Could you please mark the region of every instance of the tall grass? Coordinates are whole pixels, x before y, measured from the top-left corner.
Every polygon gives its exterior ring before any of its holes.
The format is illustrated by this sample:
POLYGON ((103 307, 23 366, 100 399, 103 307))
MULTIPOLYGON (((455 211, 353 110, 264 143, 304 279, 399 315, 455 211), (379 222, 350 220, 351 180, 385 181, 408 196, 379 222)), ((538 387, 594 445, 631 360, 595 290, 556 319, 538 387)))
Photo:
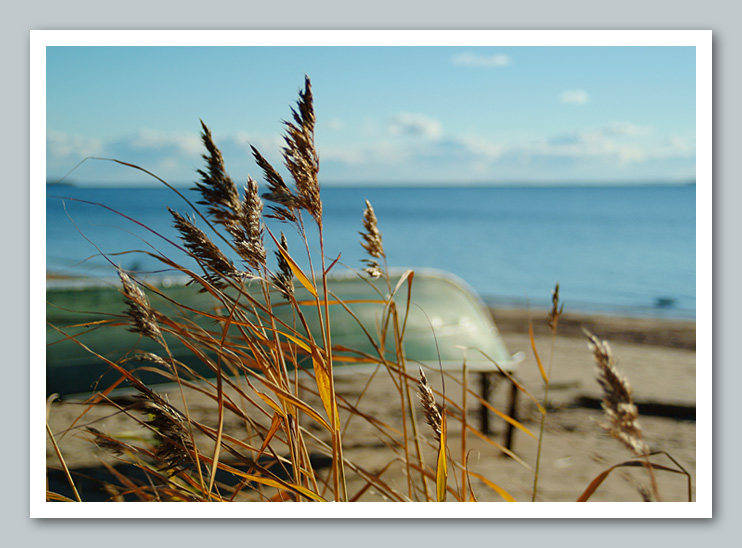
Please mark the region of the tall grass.
MULTIPOLYGON (((91 426, 83 427, 95 444, 143 472, 144 481, 110 470, 119 483, 107 486, 113 501, 127 497, 147 501, 353 501, 371 498, 390 501, 477 500, 471 478, 503 500, 516 500, 496 481, 469 469, 466 437, 471 432, 490 446, 494 454, 505 454, 529 467, 519 456, 475 429, 467 417, 466 402, 479 400, 519 429, 536 437, 521 423, 496 410, 468 387, 465 377, 434 369, 442 388, 437 391, 417 364, 409 364, 403 346, 415 277, 411 270, 398 277, 390 274, 378 221, 369 201, 360 224, 361 244, 368 255, 358 276, 367 281, 370 297, 363 302, 382 307, 376 327, 363 324, 349 305, 331 292, 330 273, 337 263, 326 257, 312 90, 308 77, 284 129, 283 166, 290 176, 288 183, 255 147, 252 152, 268 189, 260 196, 258 183, 250 177, 241 189, 228 174, 224 159, 207 126, 201 123, 205 165, 196 184, 199 200, 184 212, 169 210, 181 243, 169 242, 198 265, 191 269, 163 252, 143 251, 173 271, 181 273, 202 296, 202 306, 177 301, 157 287, 118 267, 126 313, 101 323, 127 329, 154 343, 156 351, 137 351, 116 361, 97 354, 118 375, 118 381, 93 395, 75 424, 83 425, 91 408, 105 408, 129 418, 142 432, 133 438, 91 426), (353 397, 342 396, 336 386, 338 357, 345 363, 364 364, 373 369, 368 384, 383 377, 391 387, 385 406, 397 406, 393 421, 382 420, 374 402, 364 402, 365 389, 353 397), (334 346, 330 317, 341 309, 359 325, 373 352, 334 346), (384 447, 383 463, 346 458, 344 440, 351 428, 366 432, 384 447), (139 379, 144 371, 177 384, 177 401, 169 401, 139 379), (289 250, 285 234, 274 234, 265 224, 268 217, 301 235, 302 247, 289 250), (446 443, 453 424, 461 433, 461 451, 457 456, 446 443), (172 349, 175 344, 186 347, 199 366, 176 359, 172 349), (210 413, 193 413, 194 398, 211 402, 210 413), (168 313, 152 305, 152 296, 169 304, 168 313), (118 394, 113 387, 129 385, 135 394, 118 394), (450 396, 461 388, 461 401, 450 396)), ((622 441, 634 440, 622 414, 610 431, 622 441)), ((541 368, 546 385, 539 441, 539 454, 546 416, 549 374, 541 368)), ((83 347, 85 342, 67 326, 52 326, 83 347)), ((560 313, 557 288, 551 318, 554 338, 560 313)), ((654 470, 644 446, 636 446, 635 455, 644 457, 650 475, 654 470)), ((608 412, 618 414, 629 405, 619 400, 608 412)), ((535 501, 539 474, 537 461, 533 493, 535 501)), ((503 374, 536 401, 513 377, 503 374)), ((605 349, 597 339, 591 339, 595 349, 605 349)), ((659 500, 655 483, 651 484, 654 498, 659 500)), ((65 499, 49 492, 48 500, 65 499)))

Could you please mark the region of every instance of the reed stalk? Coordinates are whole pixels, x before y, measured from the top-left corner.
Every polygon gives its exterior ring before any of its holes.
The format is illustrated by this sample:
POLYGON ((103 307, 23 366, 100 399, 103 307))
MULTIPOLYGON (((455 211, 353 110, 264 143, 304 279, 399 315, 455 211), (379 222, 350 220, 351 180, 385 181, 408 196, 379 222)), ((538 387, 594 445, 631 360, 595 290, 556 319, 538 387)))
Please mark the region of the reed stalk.
POLYGON ((541 454, 548 408, 548 400, 553 359, 558 323, 563 310, 564 305, 559 303, 559 284, 557 283, 552 293, 552 308, 549 313, 548 322, 551 333, 551 343, 549 357, 548 367, 545 373, 536 350, 532 325, 529 324, 532 348, 536 359, 541 370, 542 376, 544 383, 544 394, 542 406, 542 411, 540 419, 539 431, 532 497, 532 502, 535 502, 537 498, 538 484, 540 469, 541 454))

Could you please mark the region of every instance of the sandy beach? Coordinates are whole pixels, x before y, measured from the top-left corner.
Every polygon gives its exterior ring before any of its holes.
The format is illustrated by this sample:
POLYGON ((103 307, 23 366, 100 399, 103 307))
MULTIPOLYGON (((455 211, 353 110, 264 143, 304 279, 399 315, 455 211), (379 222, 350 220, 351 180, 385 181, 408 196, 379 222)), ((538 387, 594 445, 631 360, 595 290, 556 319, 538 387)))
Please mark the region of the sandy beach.
MULTIPOLYGON (((695 322, 687 321, 572 314, 568 311, 563 315, 552 353, 545 312, 508 309, 491 311, 509 351, 525 351, 526 357, 515 376, 540 401, 543 396, 543 383, 530 346, 527 327, 529 316, 533 321, 537 349, 545 364, 552 354, 550 395, 539 476, 538 501, 575 501, 594 477, 610 466, 631 459, 631 453, 601 430, 600 390, 595 378, 595 368, 582 328, 586 328, 611 344, 619 367, 630 381, 639 410, 644 438, 652 450, 667 451, 691 474, 695 493, 696 439, 695 414, 696 388, 695 322)), ((498 484, 519 501, 531 501, 537 440, 517 430, 512 448, 524 463, 505 456, 488 442, 469 434, 466 441, 470 469, 498 484)), ((344 438, 345 456, 372 471, 390 460, 388 451, 375 434, 358 421, 344 438)), ((646 484, 646 472, 639 468, 622 468, 614 471, 592 497, 591 501, 641 501, 638 484, 646 484)), ((111 463, 113 458, 75 434, 60 437, 60 447, 71 469, 99 466, 101 458, 111 463)), ((390 394, 397 398, 388 381, 379 375, 371 384, 364 401, 374 409, 379 419, 393 423, 398 412, 397 402, 389 403, 390 394)), ((658 472, 660 491, 664 501, 685 501, 688 497, 686 477, 678 474, 658 472)), ((50 417, 52 431, 60 435, 81 412, 80 406, 64 402, 52 405, 50 417)), ((531 431, 538 435, 540 417, 535 404, 526 397, 518 398, 517 417, 531 431)), ((351 399, 362 389, 368 379, 366 375, 340 375, 335 383, 338 393, 351 399)), ((191 403, 191 413, 205 423, 213 423, 214 408, 194 398, 191 403)), ((492 392, 491 403, 506 412, 509 386, 500 380, 492 392)), ((472 480, 472 486, 478 500, 503 500, 478 480, 472 480)), ((97 428, 115 431, 129 424, 120 417, 108 417, 95 424, 97 428)), ((490 416, 491 439, 502 443, 505 421, 490 416)), ((460 430, 453 421, 448 446, 459 456, 462 447, 460 430)), ((469 397, 467 404, 469 419, 473 423, 478 420, 480 404, 469 397)), ((58 468, 58 462, 51 444, 47 444, 47 463, 52 468, 58 468)), ((479 375, 469 374, 468 385, 478 391, 479 375)), ((401 475, 385 477, 389 483, 401 485, 405 478, 401 475)), ((462 398, 452 393, 456 383, 449 383, 449 398, 460 403, 462 398)), ((363 484, 350 482, 349 493, 360 491, 363 484)), ((381 500, 370 490, 360 500, 381 500)), ((434 389, 440 388, 440 379, 430 377, 434 389)), ((673 464, 662 456, 655 461, 667 465, 673 464)), ((459 472, 449 480, 461 481, 459 472)), ((177 402, 179 395, 172 393, 170 399, 177 402)))

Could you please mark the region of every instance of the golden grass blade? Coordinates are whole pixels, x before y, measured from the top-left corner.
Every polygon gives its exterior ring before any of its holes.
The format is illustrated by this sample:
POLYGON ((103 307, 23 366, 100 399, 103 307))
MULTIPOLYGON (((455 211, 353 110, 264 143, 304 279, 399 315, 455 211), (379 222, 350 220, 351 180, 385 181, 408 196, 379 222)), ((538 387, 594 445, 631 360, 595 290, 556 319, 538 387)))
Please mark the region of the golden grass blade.
MULTIPOLYGON (((207 487, 208 494, 212 492, 213 487, 216 476, 216 468, 219 461, 224 424, 224 398, 223 385, 222 362, 221 358, 217 360, 217 398, 218 426, 217 437, 215 441, 212 468, 210 474, 208 488, 207 487)), ((228 318, 224 325, 219 349, 223 348, 230 324, 233 319, 238 303, 236 299, 232 307, 228 318)))
POLYGON ((470 425, 467 425, 468 430, 487 443, 491 445, 501 451, 507 455, 512 458, 528 470, 532 470, 532 467, 528 464, 521 458, 513 452, 502 445, 492 440, 470 425))
POLYGON ((276 331, 277 334, 284 336, 293 342, 308 353, 311 353, 311 350, 309 346, 299 339, 293 336, 286 333, 280 331, 276 331))
MULTIPOLYGON (((118 492, 119 497, 130 494, 136 495, 142 501, 148 501, 144 492, 147 488, 139 485, 133 481, 125 474, 121 472, 109 463, 103 462, 102 464, 113 477, 121 483, 127 490, 118 492)), ((155 469, 143 463, 139 462, 135 465, 148 476, 151 474, 163 481, 166 480, 155 469)), ((161 502, 160 498, 155 490, 156 501, 161 502)), ((189 492, 189 500, 194 500, 194 495, 189 492)), ((191 485, 195 488, 197 484, 193 483, 191 485)))
POLYGON ((285 481, 272 479, 243 472, 237 469, 219 462, 219 468, 246 480, 283 490, 288 490, 304 496, 312 500, 319 502, 327 502, 324 498, 308 489, 304 487, 285 481))
POLYGON ((468 475, 475 477, 487 485, 491 489, 499 495, 505 500, 509 502, 518 502, 508 492, 491 481, 485 477, 477 473, 468 470, 468 475))
POLYGON ((467 474, 468 468, 467 441, 467 431, 468 417, 467 413, 468 407, 467 403, 468 381, 468 374, 466 360, 466 354, 463 361, 462 376, 462 394, 461 415, 460 419, 461 425, 461 449, 460 462, 466 465, 462 467, 461 486, 462 490, 460 500, 464 502, 467 498, 467 489, 471 487, 467 474))
POLYGON ((547 413, 545 409, 539 401, 520 383, 507 371, 500 366, 497 362, 485 353, 480 350, 477 351, 493 363, 498 369, 500 373, 504 375, 507 379, 515 385, 517 389, 526 395, 530 400, 534 402, 538 409, 542 414, 547 413))
POLYGON ((274 414, 272 419, 271 426, 262 444, 257 456, 259 458, 262 454, 270 442, 282 423, 282 417, 278 413, 274 414))
POLYGON ((408 289, 410 288, 415 274, 413 270, 406 270, 402 275, 398 281, 393 291, 392 290, 391 298, 395 295, 405 281, 407 281, 408 285, 408 289))
MULTIPOLYGON (((255 379, 261 383, 273 392, 280 398, 285 400, 292 405, 302 410, 309 416, 318 422, 322 426, 328 430, 332 430, 330 424, 314 409, 305 402, 294 395, 268 380, 260 375, 256 375, 255 379)), ((260 394, 257 390, 256 393, 260 394)))
POLYGON ((400 339, 404 340, 411 303, 412 295, 412 285, 415 273, 411 270, 407 270, 402 276, 396 286, 392 295, 396 294, 402 283, 406 280, 408 285, 407 297, 406 301, 405 312, 400 334, 400 339))
POLYGON ((472 452, 468 452, 465 457, 464 464, 464 469, 466 480, 468 486, 469 492, 469 498, 468 502, 477 502, 477 500, 471 482, 471 476, 469 473, 469 457, 472 452))
POLYGON ((531 347, 532 349, 542 377, 545 383, 548 384, 549 380, 538 353, 536 348, 533 329, 532 323, 529 319, 529 335, 531 347))
POLYGON ((326 367, 320 355, 315 351, 312 357, 312 362, 319 394, 326 412, 331 422, 334 415, 335 418, 335 431, 339 431, 340 427, 340 422, 337 407, 332 396, 332 385, 329 372, 326 367), (333 411, 333 405, 335 405, 334 414, 333 411))
POLYGON ((53 492, 47 491, 46 498, 47 502, 76 502, 69 498, 59 494, 53 492))
POLYGON ((66 325, 65 328, 71 328, 90 327, 96 325, 101 325, 110 324, 115 320, 97 320, 99 321, 86 322, 82 324, 66 325))
MULTIPOLYGON (((305 300, 297 301, 297 305, 308 306, 315 306, 318 304, 324 306, 325 304, 330 305, 355 304, 363 303, 366 304, 384 304, 388 301, 377 299, 350 299, 342 301, 338 300, 329 300, 325 301, 320 299, 319 301, 315 300, 305 300)), ((279 303, 274 306, 282 306, 290 303, 279 303)))
POLYGON ((306 275, 299 266, 288 253, 282 247, 270 231, 271 230, 266 230, 275 243, 278 250, 286 261, 293 273, 300 282, 314 297, 318 297, 317 290, 306 275))
POLYGON ((648 466, 654 469, 671 472, 683 475, 687 475, 687 472, 683 470, 679 470, 662 465, 639 460, 632 460, 620 463, 610 467, 602 472, 597 477, 593 479, 589 485, 576 502, 587 502, 588 500, 603 482, 610 474, 614 470, 621 467, 641 467, 645 468, 648 466))
MULTIPOLYGON (((350 356, 333 353, 333 363, 344 363, 367 364, 380 364, 379 360, 372 357, 366 357, 350 356)), ((353 350, 346 347, 335 346, 333 349, 336 351, 351 351, 353 350)))
POLYGON ((267 395, 259 391, 255 390, 255 392, 258 396, 260 398, 272 408, 275 412, 277 414, 283 417, 285 414, 279 405, 271 398, 267 395))
POLYGON ((616 467, 612 467, 606 470, 605 470, 595 478, 591 482, 587 488, 577 500, 576 502, 587 502, 588 500, 601 484, 616 467))
POLYGON ((682 474, 686 476, 687 482, 688 502, 692 502, 692 479, 690 473, 674 458, 670 454, 665 451, 656 451, 649 454, 648 456, 660 455, 664 455, 674 463, 682 474))
POLYGON ((46 426, 47 433, 51 441, 56 454, 61 464, 67 480, 69 484, 72 489, 77 502, 82 502, 81 498, 77 490, 72 477, 60 450, 58 446, 51 430, 47 421, 46 426))
MULTIPOLYGON (((348 502, 357 502, 363 494, 373 487, 374 487, 373 481, 367 480, 364 486, 357 491, 356 494, 349 499, 348 502)), ((378 480, 395 461, 390 461, 377 473, 374 475, 374 479, 378 480)))
POLYGON ((446 446, 447 428, 446 414, 442 414, 440 441, 438 455, 436 477, 436 486, 437 502, 445 502, 446 498, 446 490, 448 473, 447 466, 446 446))
MULTIPOLYGON (((488 402, 483 399, 484 398, 479 397, 481 404, 498 416, 507 422, 533 438, 536 439, 536 435, 533 433, 523 424, 497 409, 488 402)), ((470 390, 469 393, 473 393, 470 390)))

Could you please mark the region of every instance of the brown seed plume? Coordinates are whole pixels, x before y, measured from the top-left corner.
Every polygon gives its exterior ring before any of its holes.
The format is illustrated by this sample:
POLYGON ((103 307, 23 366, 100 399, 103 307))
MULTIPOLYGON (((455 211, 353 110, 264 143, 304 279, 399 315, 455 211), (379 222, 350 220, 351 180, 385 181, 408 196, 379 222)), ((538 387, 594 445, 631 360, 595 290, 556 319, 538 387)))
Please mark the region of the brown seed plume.
POLYGON ((251 146, 252 152, 256 162, 263 171, 264 177, 268 185, 269 192, 263 193, 262 198, 275 204, 269 206, 271 213, 265 217, 274 218, 280 221, 289 222, 297 221, 294 211, 297 207, 297 200, 295 196, 286 184, 281 176, 265 158, 260 153, 254 146, 251 146))
POLYGON ((121 442, 115 439, 92 427, 89 426, 84 429, 93 437, 92 442, 99 448, 108 451, 117 456, 121 456, 124 452, 124 444, 121 442))
POLYGON ((238 189, 226 172, 222 154, 215 144, 209 129, 202 121, 202 140, 208 154, 201 155, 207 163, 206 171, 198 169, 197 173, 201 176, 201 181, 196 183, 196 189, 201 193, 202 199, 196 203, 207 206, 207 212, 218 222, 226 227, 239 223, 241 206, 238 189))
POLYGON ((601 426, 637 456, 644 456, 650 451, 642 439, 640 427, 638 423, 638 410, 633 402, 632 391, 628 380, 617 370, 610 346, 606 341, 602 341, 589 332, 585 332, 590 341, 588 345, 593 353, 598 369, 598 381, 603 391, 603 399, 602 404, 608 423, 601 426))
POLYGON ((163 342, 163 337, 157 322, 156 314, 144 292, 139 288, 123 270, 119 269, 118 272, 122 284, 123 292, 127 306, 126 312, 130 319, 132 324, 128 331, 135 332, 159 342, 163 342))
POLYGON ((442 418, 437 406, 435 400, 432 390, 429 385, 426 377, 422 369, 420 369, 420 380, 418 386, 418 396, 421 402, 427 424, 432 428, 436 441, 440 441, 442 425, 442 418))
POLYGON ((316 152, 314 139, 315 117, 313 106, 313 99, 309 77, 305 77, 305 89, 299 93, 297 109, 292 109, 293 122, 285 121, 286 133, 284 137, 286 145, 283 149, 284 163, 294 179, 298 193, 296 197, 297 205, 311 214, 319 226, 322 224, 322 206, 318 181, 319 159, 316 152))
POLYGON ((174 227, 178 230, 185 245, 192 255, 210 271, 205 278, 210 283, 218 287, 224 287, 223 277, 231 277, 235 279, 245 278, 245 273, 238 271, 233 264, 209 238, 203 231, 196 227, 193 221, 168 208, 174 220, 174 227))
MULTIPOLYGON (((381 233, 378 228, 378 222, 373 207, 367 199, 363 222, 364 231, 359 233, 363 239, 361 245, 372 258, 380 258, 385 256, 382 241, 381 233)), ((379 263, 374 259, 364 259, 363 261, 368 267, 363 270, 374 278, 380 277, 382 273, 379 263)))
MULTIPOLYGON (((294 293, 293 277, 293 272, 283 255, 279 251, 275 251, 278 267, 278 272, 272 276, 272 280, 278 289, 287 300, 290 300, 294 293)), ((288 244, 284 233, 282 231, 280 245, 284 251, 288 253, 288 244)))
POLYGON ((159 471, 176 473, 195 465, 191 456, 194 448, 186 427, 186 418, 178 411, 160 398, 153 400, 143 396, 146 408, 150 418, 145 422, 158 432, 159 442, 154 458, 161 463, 159 471))
POLYGON ((370 256, 378 258, 385 256, 383 248, 381 234, 378 228, 378 222, 373 208, 370 202, 366 199, 366 206, 364 213, 363 226, 366 232, 359 232, 363 239, 361 244, 370 256))
POLYGON ((548 323, 549 326, 552 331, 555 331, 558 325, 558 322, 564 308, 564 304, 559 302, 559 284, 557 283, 552 293, 552 308, 549 314, 548 323))
POLYGON ((239 213, 239 222, 226 227, 232 236, 237 251, 244 261, 257 272, 265 265, 266 255, 263 239, 263 227, 261 218, 263 207, 258 191, 258 184, 249 176, 244 191, 244 196, 239 213))
POLYGON ((134 385, 141 392, 133 397, 127 405, 127 409, 138 411, 147 415, 147 419, 143 423, 150 426, 157 436, 158 442, 154 457, 159 464, 158 470, 174 474, 178 472, 196 466, 192 456, 195 449, 187 427, 188 421, 186 417, 160 396, 143 385, 134 385))

